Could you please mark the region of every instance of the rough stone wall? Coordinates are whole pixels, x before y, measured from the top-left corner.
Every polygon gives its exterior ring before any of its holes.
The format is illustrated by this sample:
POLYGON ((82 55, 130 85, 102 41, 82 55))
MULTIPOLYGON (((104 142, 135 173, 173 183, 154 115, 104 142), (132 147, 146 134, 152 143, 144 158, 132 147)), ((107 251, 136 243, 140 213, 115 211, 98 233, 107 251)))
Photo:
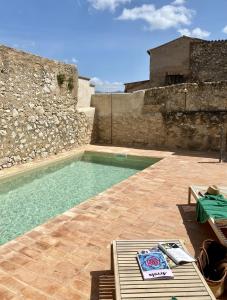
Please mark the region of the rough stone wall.
POLYGON ((216 151, 220 149, 220 134, 221 126, 223 126, 224 132, 227 132, 227 112, 217 111, 198 111, 192 112, 177 112, 168 113, 164 115, 166 131, 166 145, 171 145, 171 148, 176 149, 203 150, 209 150, 216 151))
POLYGON ((214 81, 227 80, 227 40, 223 41, 215 41, 196 43, 191 43, 190 67, 191 71, 191 77, 192 77, 190 81, 196 82, 197 81, 214 81))
POLYGON ((188 83, 173 85, 165 87, 157 87, 145 91, 144 105, 145 103, 144 109, 147 111, 159 111, 159 110, 163 112, 167 111, 179 111, 212 110, 217 110, 215 109, 223 110, 227 109, 227 81, 218 81, 220 82, 194 83, 188 83))
POLYGON ((91 126, 84 113, 80 113, 76 110, 77 98, 77 86, 78 78, 77 71, 74 66, 53 61, 6 47, 2 46, 0 48, 0 168, 9 167, 18 163, 30 161, 37 157, 44 157, 90 142, 91 126))
POLYGON ((220 127, 223 126, 227 131, 227 82, 217 82, 219 83, 189 84, 183 84, 159 88, 155 88, 130 94, 111 94, 94 95, 92 98, 92 104, 96 109, 96 123, 98 135, 96 141, 100 143, 108 143, 116 145, 158 147, 172 149, 203 150, 218 150, 220 142, 220 127), (185 107, 185 88, 187 88, 186 103, 185 107))

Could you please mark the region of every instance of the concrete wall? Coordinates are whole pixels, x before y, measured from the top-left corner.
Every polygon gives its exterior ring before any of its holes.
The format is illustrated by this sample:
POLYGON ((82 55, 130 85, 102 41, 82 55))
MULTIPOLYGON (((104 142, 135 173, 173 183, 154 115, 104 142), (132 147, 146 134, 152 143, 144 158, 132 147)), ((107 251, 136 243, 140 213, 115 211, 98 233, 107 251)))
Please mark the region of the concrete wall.
POLYGON ((227 41, 218 41, 198 43, 191 43, 191 56, 190 60, 191 76, 191 81, 195 82, 198 81, 214 81, 227 80, 227 41))
POLYGON ((79 75, 78 82, 78 100, 77 107, 90 107, 91 97, 95 92, 95 86, 91 84, 90 85, 90 80, 89 78, 81 77, 79 75))
POLYGON ((190 51, 190 44, 192 39, 185 37, 183 37, 151 50, 150 53, 150 79, 152 82, 153 86, 161 86, 165 85, 165 80, 166 74, 173 75, 175 74, 184 75, 187 80, 190 73, 189 63, 190 51))
POLYGON ((227 82, 220 82, 216 83, 194 84, 183 84, 165 87, 154 88, 129 94, 105 94, 92 96, 92 104, 96 109, 96 141, 100 143, 108 143, 118 145, 156 147, 162 147, 170 149, 211 150, 219 150, 219 143, 220 125, 224 125, 227 130, 227 82), (186 107, 185 104, 185 88, 187 89, 186 100, 186 107))
MULTIPOLYGON (((145 92, 141 91, 130 94, 97 94, 92 96, 92 101, 91 105, 96 108, 96 118, 95 125, 96 123, 97 141, 100 143, 107 143, 120 144, 125 143, 130 145, 138 140, 141 140, 143 132, 139 130, 138 122, 136 120, 141 118, 142 114, 144 97, 144 93, 145 92)), ((140 123, 144 122, 141 119, 140 123)))
POLYGON ((0 48, 0 168, 7 167, 23 162, 27 162, 32 160, 37 157, 45 157, 51 154, 55 154, 61 151, 73 148, 90 142, 92 127, 84 112, 79 112, 76 110, 77 100, 78 76, 77 71, 74 66, 53 61, 6 47, 2 46, 0 48))

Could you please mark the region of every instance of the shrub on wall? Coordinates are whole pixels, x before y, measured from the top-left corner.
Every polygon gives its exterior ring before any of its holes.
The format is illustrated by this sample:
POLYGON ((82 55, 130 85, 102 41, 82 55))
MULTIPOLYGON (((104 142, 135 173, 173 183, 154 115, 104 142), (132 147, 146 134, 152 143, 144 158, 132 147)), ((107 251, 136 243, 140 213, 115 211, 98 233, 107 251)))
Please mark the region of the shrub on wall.
POLYGON ((73 88, 74 88, 73 79, 71 76, 68 80, 68 88, 71 92, 73 88))
POLYGON ((63 84, 65 80, 65 75, 63 74, 58 74, 57 77, 58 85, 61 87, 63 84))

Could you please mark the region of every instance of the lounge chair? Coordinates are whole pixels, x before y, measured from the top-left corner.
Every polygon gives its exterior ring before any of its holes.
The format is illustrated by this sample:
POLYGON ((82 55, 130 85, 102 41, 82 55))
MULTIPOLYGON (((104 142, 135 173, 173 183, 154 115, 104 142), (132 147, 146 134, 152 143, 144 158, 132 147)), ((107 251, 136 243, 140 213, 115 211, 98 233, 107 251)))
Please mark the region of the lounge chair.
MULTIPOLYGON (((179 300, 193 299, 198 300, 207 300, 216 299, 210 289, 197 267, 195 263, 189 263, 184 265, 180 265, 173 269, 174 279, 166 280, 143 280, 136 258, 137 251, 144 249, 151 248, 158 245, 159 240, 136 240, 128 241, 112 241, 112 259, 115 278, 116 300, 146 300, 150 299, 163 300, 169 300, 173 297, 175 297, 179 300)), ((164 242, 174 242, 181 246, 186 250, 182 242, 178 240, 161 240, 164 242)))
MULTIPOLYGON (((227 246, 227 236, 223 233, 227 231, 227 219, 215 219, 214 217, 210 217, 208 220, 209 223, 216 235, 219 240, 222 244, 227 246)), ((196 201, 197 202, 199 198, 201 198, 207 190, 208 187, 206 186, 194 186, 194 185, 189 187, 188 196, 188 204, 191 204, 191 196, 193 196, 196 201)), ((220 193, 224 195, 226 198, 227 194, 227 187, 219 187, 220 193)))

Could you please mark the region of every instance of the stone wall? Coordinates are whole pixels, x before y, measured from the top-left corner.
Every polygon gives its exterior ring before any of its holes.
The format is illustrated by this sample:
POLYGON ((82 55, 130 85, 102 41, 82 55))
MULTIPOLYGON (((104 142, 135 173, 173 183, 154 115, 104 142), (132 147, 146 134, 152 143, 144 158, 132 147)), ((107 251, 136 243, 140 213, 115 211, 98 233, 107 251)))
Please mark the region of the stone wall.
POLYGON ((166 134, 166 145, 170 145, 172 149, 178 149, 201 150, 209 150, 216 151, 220 149, 220 140, 221 126, 223 126, 225 133, 227 130, 227 111, 198 111, 192 112, 177 112, 168 113, 164 115, 166 134))
POLYGON ((145 111, 155 111, 159 110, 164 112, 175 111, 181 111, 212 110, 227 110, 227 81, 218 81, 220 82, 194 83, 188 83, 173 85, 165 87, 158 87, 150 89, 145 91, 144 106, 145 111))
POLYGON ((192 77, 190 81, 194 82, 199 81, 214 81, 227 80, 227 40, 222 41, 213 41, 207 42, 209 41, 198 43, 191 43, 190 65, 191 73, 191 77, 192 77))
POLYGON ((116 145, 138 146, 145 147, 158 147, 172 149, 203 150, 218 150, 220 142, 220 127, 223 126, 227 130, 227 82, 215 82, 217 83, 191 84, 181 84, 173 86, 154 88, 144 91, 135 92, 130 94, 110 94, 94 95, 92 98, 92 104, 96 109, 96 124, 98 133, 96 141, 100 143, 108 143, 116 145), (187 94, 185 95, 185 89, 187 89, 187 94))
POLYGON ((32 160, 37 157, 43 157, 76 147, 90 142, 91 133, 92 127, 84 113, 79 113, 76 109, 77 102, 78 76, 77 71, 73 65, 69 65, 50 60, 2 46, 0 46, 0 168, 7 167, 23 162, 27 162, 32 160))

